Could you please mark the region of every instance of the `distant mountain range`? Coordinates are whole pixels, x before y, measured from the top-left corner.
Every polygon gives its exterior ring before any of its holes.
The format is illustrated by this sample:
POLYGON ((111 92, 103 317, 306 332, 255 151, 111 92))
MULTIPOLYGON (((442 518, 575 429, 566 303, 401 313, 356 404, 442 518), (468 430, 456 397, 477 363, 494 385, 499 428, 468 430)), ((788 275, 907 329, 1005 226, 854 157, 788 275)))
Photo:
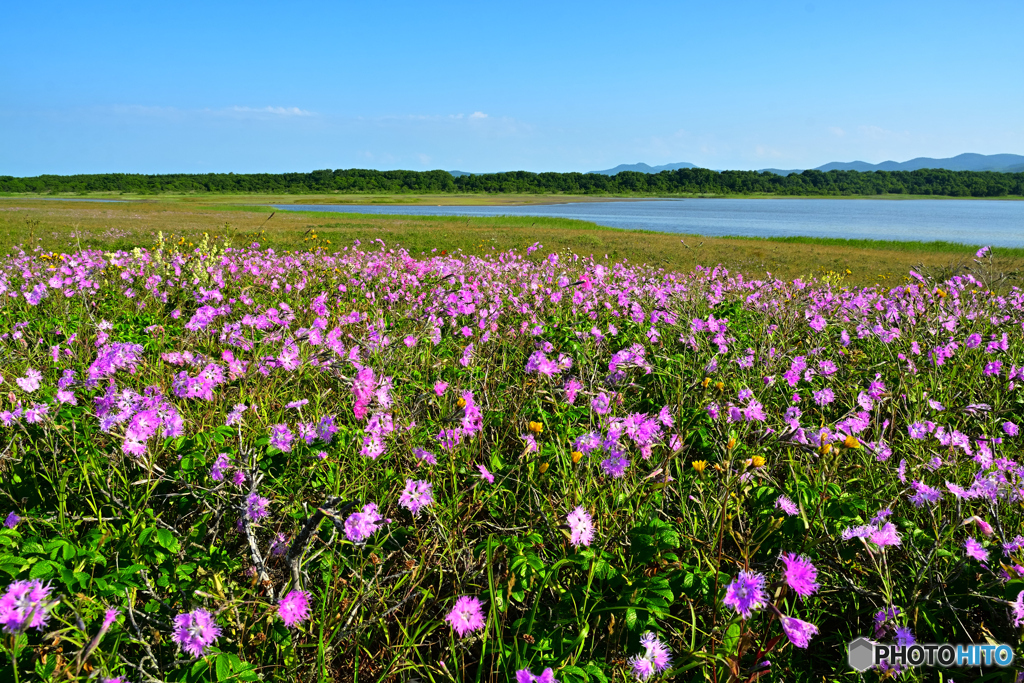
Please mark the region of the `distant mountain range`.
MULTIPOLYGON (((630 164, 623 164, 611 169, 591 172, 606 175, 615 175, 620 172, 625 171, 632 171, 655 174, 665 170, 673 170, 685 168, 696 168, 696 165, 689 163, 684 162, 680 163, 652 167, 644 163, 630 164)), ((449 172, 452 176, 456 177, 468 175, 487 175, 487 172, 477 173, 454 170, 449 172)))
MULTIPOLYGON (((966 153, 950 158, 940 159, 921 157, 904 162, 887 161, 877 164, 871 164, 863 161, 841 162, 831 162, 813 169, 825 172, 832 170, 875 171, 909 171, 930 168, 957 171, 989 171, 1009 173, 1024 172, 1024 156, 1013 154, 984 155, 971 153, 966 153)), ((624 171, 630 171, 653 174, 680 169, 697 168, 695 164, 683 162, 651 167, 646 163, 622 164, 610 169, 589 172, 612 176, 624 171)), ((784 176, 794 173, 800 173, 805 169, 787 169, 765 168, 759 172, 770 172, 784 176)), ((453 176, 486 175, 489 173, 476 173, 454 170, 448 172, 453 176)))
POLYGON ((652 167, 644 163, 630 164, 621 164, 611 169, 590 172, 605 175, 615 175, 624 171, 631 171, 656 174, 662 171, 669 171, 688 168, 696 168, 695 164, 684 162, 671 164, 652 167))
MULTIPOLYGON (((832 170, 877 171, 909 171, 929 168, 965 171, 1024 172, 1024 156, 1013 154, 984 155, 971 153, 966 153, 950 158, 940 159, 921 157, 904 162, 887 161, 877 164, 871 164, 863 161, 843 162, 831 162, 813 169, 825 172, 832 170)), ((634 171, 650 173, 657 173, 663 170, 674 170, 678 168, 694 168, 694 164, 684 163, 653 167, 644 164, 620 165, 612 169, 592 172, 612 176, 621 171, 634 171)), ((785 176, 794 173, 801 173, 804 169, 784 169, 767 168, 758 170, 785 176)))

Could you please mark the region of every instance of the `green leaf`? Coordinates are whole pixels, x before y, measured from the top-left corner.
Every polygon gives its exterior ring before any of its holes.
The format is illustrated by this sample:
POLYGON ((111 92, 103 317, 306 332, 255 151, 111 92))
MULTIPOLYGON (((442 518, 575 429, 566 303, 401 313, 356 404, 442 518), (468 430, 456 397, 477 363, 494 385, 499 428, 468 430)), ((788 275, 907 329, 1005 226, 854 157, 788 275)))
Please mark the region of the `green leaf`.
POLYGON ((57 566, 56 564, 48 560, 42 560, 33 565, 29 575, 29 579, 37 579, 48 578, 53 575, 57 566))
POLYGON ((733 653, 736 651, 741 631, 739 624, 734 622, 729 626, 723 639, 723 650, 728 653, 733 653))
POLYGON ((600 667, 593 663, 588 663, 584 668, 589 676, 595 679, 600 683, 607 683, 608 679, 600 667))
POLYGON ((156 531, 156 539, 159 544, 170 552, 177 552, 179 548, 179 545, 177 540, 169 530, 161 528, 156 531))
POLYGON ((230 664, 230 655, 223 653, 216 657, 215 662, 216 677, 218 681, 227 681, 233 677, 232 672, 232 668, 230 664))
POLYGON ((634 630, 636 626, 638 618, 637 611, 635 608, 631 607, 626 610, 625 620, 628 630, 634 630))

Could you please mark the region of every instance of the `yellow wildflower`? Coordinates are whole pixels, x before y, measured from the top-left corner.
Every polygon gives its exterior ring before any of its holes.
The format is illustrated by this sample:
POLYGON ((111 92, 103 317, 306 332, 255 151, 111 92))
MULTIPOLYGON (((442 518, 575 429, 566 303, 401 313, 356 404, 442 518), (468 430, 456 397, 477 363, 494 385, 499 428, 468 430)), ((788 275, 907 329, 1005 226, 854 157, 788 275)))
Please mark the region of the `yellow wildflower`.
POLYGON ((860 448, 860 444, 857 438, 852 435, 847 435, 844 440, 844 445, 848 448, 855 449, 860 448))
POLYGON ((583 454, 579 451, 574 451, 571 453, 572 463, 577 464, 581 459, 583 454))
POLYGON ((549 463, 545 462, 539 465, 538 469, 541 474, 545 473, 549 467, 549 463))
POLYGON ((532 432, 536 434, 540 434, 543 430, 543 423, 539 422, 530 421, 528 424, 528 428, 530 432, 532 432))
POLYGON ((691 466, 700 474, 702 474, 708 465, 708 461, 704 460, 691 461, 691 466))

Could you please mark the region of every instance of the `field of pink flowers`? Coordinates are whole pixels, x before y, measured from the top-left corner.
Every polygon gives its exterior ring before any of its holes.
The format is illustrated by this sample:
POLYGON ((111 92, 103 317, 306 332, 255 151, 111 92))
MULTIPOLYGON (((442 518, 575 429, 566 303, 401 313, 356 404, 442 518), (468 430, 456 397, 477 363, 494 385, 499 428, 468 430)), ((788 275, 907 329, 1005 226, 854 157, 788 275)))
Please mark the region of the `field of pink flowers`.
MULTIPOLYGON (((716 268, 674 273, 547 252, 539 245, 487 258, 397 251, 382 242, 283 255, 257 245, 172 247, 125 252, 19 253, 0 260, 0 672, 4 680, 189 681, 642 681, 862 680, 846 663, 846 643, 862 635, 884 642, 1009 642, 1020 661, 1024 610, 1024 472, 1019 424, 1024 422, 1024 290, 989 291, 986 249, 971 272, 940 283, 912 271, 908 285, 850 290, 826 281, 748 280, 716 268)), ((866 680, 972 680, 992 669, 903 670, 896 664, 869 671, 866 680)))

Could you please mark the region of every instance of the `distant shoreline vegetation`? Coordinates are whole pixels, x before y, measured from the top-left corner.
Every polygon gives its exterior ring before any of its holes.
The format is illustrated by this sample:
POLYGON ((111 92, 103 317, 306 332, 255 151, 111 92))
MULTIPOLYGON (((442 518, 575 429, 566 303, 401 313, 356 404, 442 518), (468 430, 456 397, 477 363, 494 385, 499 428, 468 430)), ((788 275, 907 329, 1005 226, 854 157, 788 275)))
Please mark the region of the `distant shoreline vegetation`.
POLYGON ((928 169, 909 171, 805 171, 787 176, 755 171, 714 171, 696 167, 650 174, 625 170, 613 176, 596 173, 534 173, 523 171, 454 176, 446 171, 317 170, 309 173, 251 174, 218 173, 202 174, 120 174, 45 175, 23 178, 0 176, 0 193, 73 194, 104 193, 148 194, 182 193, 261 194, 307 194, 328 193, 351 194, 398 193, 444 194, 448 193, 610 195, 658 196, 673 195, 877 196, 882 195, 916 195, 950 197, 991 197, 1024 196, 1024 173, 981 172, 928 169))

